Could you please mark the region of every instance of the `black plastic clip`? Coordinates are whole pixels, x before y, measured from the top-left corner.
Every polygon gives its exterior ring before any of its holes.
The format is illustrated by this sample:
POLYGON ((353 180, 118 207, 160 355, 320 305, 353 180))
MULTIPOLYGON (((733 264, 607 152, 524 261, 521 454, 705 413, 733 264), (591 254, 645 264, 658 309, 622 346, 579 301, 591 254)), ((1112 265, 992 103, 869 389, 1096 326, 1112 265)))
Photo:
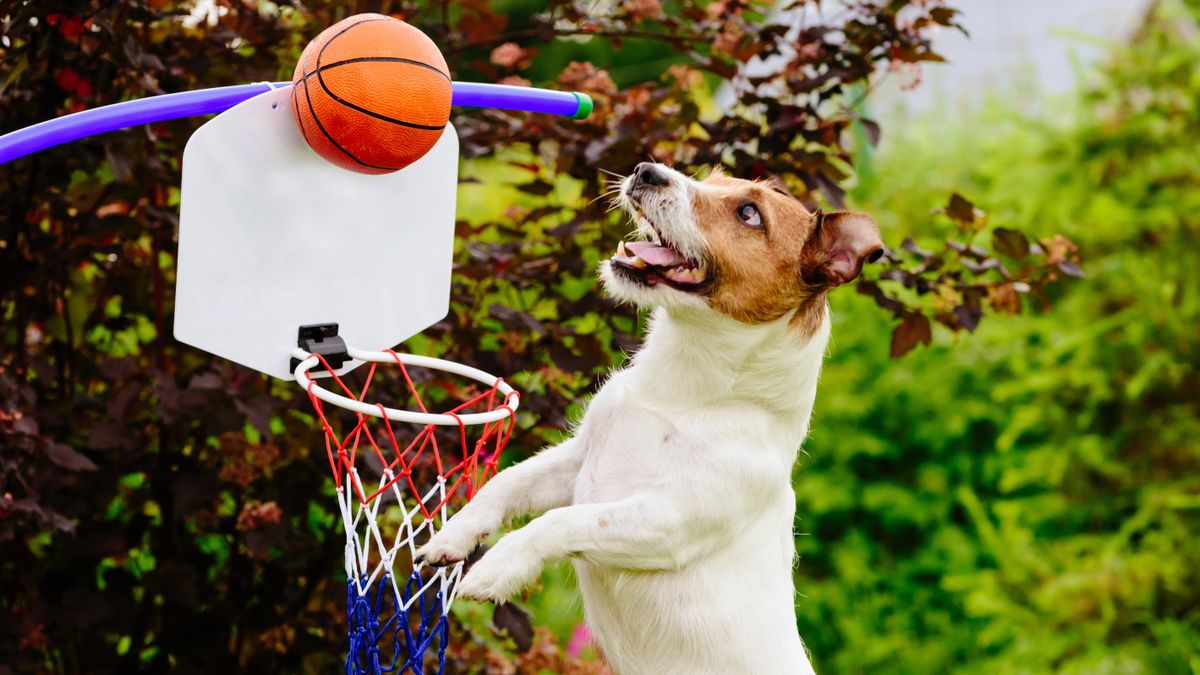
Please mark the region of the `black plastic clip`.
MULTIPOLYGON (((350 360, 344 340, 338 336, 338 323, 333 323, 304 325, 298 329, 298 346, 310 354, 322 356, 332 371, 341 368, 346 361, 350 360)), ((311 368, 311 373, 328 372, 323 363, 311 368)), ((290 369, 294 371, 302 360, 292 357, 290 369)))

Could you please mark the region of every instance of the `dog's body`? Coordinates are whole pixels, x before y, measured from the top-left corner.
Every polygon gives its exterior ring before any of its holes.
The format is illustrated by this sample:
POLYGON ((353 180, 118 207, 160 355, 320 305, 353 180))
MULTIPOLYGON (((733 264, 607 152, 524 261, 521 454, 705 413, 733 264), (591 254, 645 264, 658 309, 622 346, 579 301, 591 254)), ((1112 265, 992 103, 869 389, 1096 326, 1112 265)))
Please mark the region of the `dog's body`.
POLYGON ((546 562, 566 556, 574 559, 589 625, 610 664, 621 674, 798 674, 812 671, 796 626, 792 582, 794 495, 790 483, 792 467, 807 431, 829 329, 825 289, 856 276, 863 259, 876 254, 874 223, 850 220, 822 234, 820 220, 797 203, 767 194, 773 188, 722 177, 699 183, 652 164, 653 181, 635 172, 622 192, 639 217, 639 229, 663 245, 631 244, 601 270, 607 289, 618 298, 655 307, 646 342, 627 368, 616 372, 596 395, 571 439, 497 475, 419 554, 439 563, 464 559, 480 540, 518 514, 544 514, 504 537, 464 576, 459 592, 474 597, 505 600, 535 579, 546 562), (762 209, 781 221, 776 239, 763 242, 697 222, 706 210, 719 212, 731 191, 740 222, 764 222, 757 203, 737 204, 739 188, 773 204, 762 209), (850 248, 853 269, 837 269, 846 256, 814 256, 811 246, 850 248), (738 255, 765 251, 767 271, 739 267, 738 255), (795 282, 781 286, 775 276, 794 262, 795 282), (785 230, 787 217, 805 219, 790 236, 785 230))

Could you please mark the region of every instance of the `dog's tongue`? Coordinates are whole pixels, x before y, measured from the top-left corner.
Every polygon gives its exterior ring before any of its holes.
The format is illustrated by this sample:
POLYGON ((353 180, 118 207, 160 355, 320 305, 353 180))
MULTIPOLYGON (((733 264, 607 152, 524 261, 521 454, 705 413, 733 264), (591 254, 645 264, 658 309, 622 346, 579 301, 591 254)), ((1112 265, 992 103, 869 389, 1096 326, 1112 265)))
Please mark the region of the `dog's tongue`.
POLYGON ((650 242, 642 241, 626 244, 624 249, 651 265, 663 267, 671 267, 686 264, 686 259, 673 249, 663 246, 656 245, 650 242))

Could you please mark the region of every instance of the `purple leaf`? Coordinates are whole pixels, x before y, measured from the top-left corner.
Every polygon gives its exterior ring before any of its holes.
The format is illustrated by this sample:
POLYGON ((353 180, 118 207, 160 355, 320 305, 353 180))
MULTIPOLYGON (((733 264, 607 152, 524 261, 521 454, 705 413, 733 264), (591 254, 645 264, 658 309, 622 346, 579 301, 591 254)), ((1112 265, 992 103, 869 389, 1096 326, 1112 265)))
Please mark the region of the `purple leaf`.
POLYGON ((932 252, 920 248, 915 242, 912 237, 906 237, 900 247, 918 256, 923 259, 928 259, 933 256, 932 252))
POLYGON ((271 435, 271 418, 273 414, 275 402, 272 398, 264 396, 257 396, 246 400, 238 398, 233 399, 235 408, 246 417, 246 419, 261 435, 271 435))
POLYGON ((1012 258, 1025 258, 1030 252, 1030 245, 1026 236, 1018 231, 1005 228, 997 228, 993 234, 993 244, 997 252, 1012 258))
POLYGON ((878 146, 881 138, 881 129, 879 124, 872 120, 860 117, 859 122, 862 126, 872 147, 878 146))
POLYGON ((52 442, 46 446, 46 453, 50 460, 61 467, 74 471, 93 471, 98 468, 90 459, 64 444, 52 442))
POLYGON ((37 436, 39 429, 37 421, 32 417, 24 414, 21 418, 14 421, 12 426, 16 432, 32 436, 37 436))
POLYGON ((823 173, 814 173, 813 177, 819 189, 834 206, 840 209, 845 207, 845 192, 839 185, 829 178, 823 173))
POLYGON ((510 325, 526 328, 540 336, 545 336, 547 331, 542 323, 528 313, 498 304, 492 304, 489 308, 489 313, 494 317, 510 325))
POLYGON ((1083 270, 1075 262, 1064 260, 1057 264, 1058 269, 1067 275, 1078 278, 1082 278, 1084 274, 1083 270))
POLYGON ((969 332, 974 332, 982 318, 982 309, 977 306, 961 305, 954 308, 953 313, 957 317, 959 324, 969 332))
POLYGON ((955 220, 965 224, 969 224, 975 222, 975 212, 974 205, 969 201, 957 193, 953 193, 944 211, 946 215, 955 220))
POLYGON ((878 306, 898 316, 902 314, 904 307, 902 303, 895 299, 886 295, 876 282, 868 280, 861 280, 856 286, 856 292, 863 295, 867 295, 873 298, 878 306))
POLYGON ((911 313, 906 315, 902 322, 893 331, 890 354, 892 358, 897 358, 909 352, 919 344, 929 345, 932 338, 930 321, 924 314, 911 313))
POLYGON ((107 413, 110 419, 120 421, 129 419, 135 411, 135 406, 141 390, 138 386, 125 386, 117 388, 110 397, 106 407, 107 413))
POLYGON ((222 386, 222 379, 215 373, 210 371, 198 374, 192 377, 187 386, 192 389, 220 389, 222 386))
POLYGON ((978 264, 974 263, 968 260, 963 260, 963 265, 975 275, 981 274, 989 270, 996 270, 1005 278, 1011 277, 1006 269, 996 258, 989 258, 978 264))
POLYGON ((534 632, 528 613, 518 606, 512 603, 505 603, 497 605, 493 616, 493 625, 499 630, 508 634, 514 641, 521 652, 528 651, 532 645, 534 632))

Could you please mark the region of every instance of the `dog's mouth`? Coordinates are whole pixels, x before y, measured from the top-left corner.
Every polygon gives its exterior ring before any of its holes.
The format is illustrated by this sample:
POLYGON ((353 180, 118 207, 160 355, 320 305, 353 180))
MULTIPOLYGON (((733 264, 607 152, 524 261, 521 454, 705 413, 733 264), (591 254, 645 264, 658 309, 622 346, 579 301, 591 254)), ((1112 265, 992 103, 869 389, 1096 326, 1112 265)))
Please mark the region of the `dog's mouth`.
POLYGON ((698 293, 706 289, 709 281, 707 267, 704 263, 687 258, 666 242, 658 243, 648 241, 622 242, 618 244, 616 254, 610 259, 613 269, 629 279, 647 286, 662 284, 683 292, 698 293))

